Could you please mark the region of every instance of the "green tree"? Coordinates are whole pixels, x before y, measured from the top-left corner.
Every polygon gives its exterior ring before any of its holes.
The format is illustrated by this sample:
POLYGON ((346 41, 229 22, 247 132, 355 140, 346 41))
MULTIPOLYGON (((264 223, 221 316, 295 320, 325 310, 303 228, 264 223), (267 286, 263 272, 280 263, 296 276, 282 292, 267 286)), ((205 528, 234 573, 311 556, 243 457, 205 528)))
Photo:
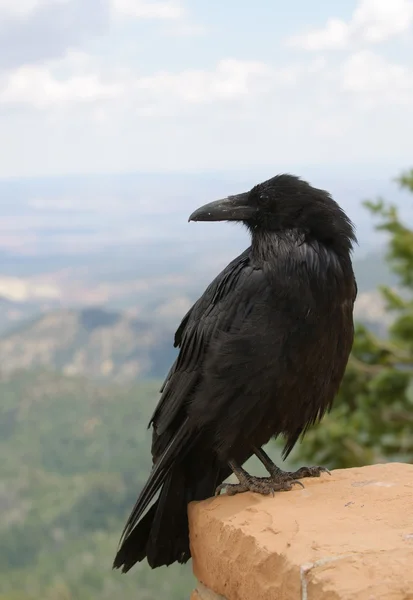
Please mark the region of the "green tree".
MULTIPOLYGON (((303 444, 298 446, 294 456, 294 460, 326 465, 332 468, 352 467, 386 461, 413 462, 413 237, 413 230, 401 220, 396 206, 379 199, 375 202, 367 201, 363 204, 378 221, 376 229, 387 233, 388 239, 387 261, 398 280, 397 290, 381 285, 380 292, 385 301, 386 309, 392 317, 392 322, 386 339, 381 339, 363 325, 357 323, 353 349, 343 382, 332 412, 325 417, 321 425, 309 431, 303 444)), ((413 169, 396 179, 400 187, 413 194, 413 169)))

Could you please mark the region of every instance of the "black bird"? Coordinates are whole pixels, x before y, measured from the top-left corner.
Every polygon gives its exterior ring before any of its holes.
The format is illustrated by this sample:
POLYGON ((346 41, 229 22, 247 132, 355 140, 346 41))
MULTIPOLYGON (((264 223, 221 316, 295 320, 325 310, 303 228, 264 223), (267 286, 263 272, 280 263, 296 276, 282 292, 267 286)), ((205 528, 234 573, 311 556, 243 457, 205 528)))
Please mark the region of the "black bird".
POLYGON ((256 186, 250 191, 210 203, 191 213, 190 221, 238 221, 246 225, 251 235, 251 245, 219 274, 184 317, 175 335, 175 346, 181 348, 161 390, 161 397, 150 422, 153 427, 152 454, 154 466, 126 524, 113 566, 126 572, 137 562, 146 558, 152 568, 177 562, 185 563, 190 557, 187 511, 188 502, 207 498, 224 488, 231 494, 248 490, 265 494, 290 489, 298 478, 319 476, 324 469, 320 467, 304 467, 293 473, 287 473, 275 466, 262 448, 272 437, 285 436, 284 458, 288 455, 300 437, 330 409, 342 379, 353 342, 353 306, 357 291, 351 260, 351 251, 356 239, 351 221, 329 194, 292 175, 282 174, 256 186), (270 472, 268 478, 250 476, 241 466, 254 453, 270 472), (237 476, 238 484, 222 484, 232 472, 237 476), (150 504, 159 491, 159 496, 147 511, 150 504))

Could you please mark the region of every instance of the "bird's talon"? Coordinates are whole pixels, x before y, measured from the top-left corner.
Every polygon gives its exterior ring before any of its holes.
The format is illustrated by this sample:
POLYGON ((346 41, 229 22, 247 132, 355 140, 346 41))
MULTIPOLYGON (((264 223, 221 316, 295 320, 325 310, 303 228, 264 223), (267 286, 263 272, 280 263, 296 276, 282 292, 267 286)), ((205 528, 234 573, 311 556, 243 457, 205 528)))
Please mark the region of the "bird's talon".
POLYGON ((305 487, 304 485, 301 481, 297 480, 293 480, 289 482, 292 484, 290 485, 294 485, 295 484, 300 486, 304 489, 305 487))
MULTIPOLYGON (((320 477, 321 473, 326 473, 331 475, 330 471, 326 467, 318 466, 313 466, 309 467, 302 467, 293 472, 285 473, 285 476, 295 479, 310 478, 320 477)), ((283 474, 278 475, 278 477, 282 478, 283 474)))

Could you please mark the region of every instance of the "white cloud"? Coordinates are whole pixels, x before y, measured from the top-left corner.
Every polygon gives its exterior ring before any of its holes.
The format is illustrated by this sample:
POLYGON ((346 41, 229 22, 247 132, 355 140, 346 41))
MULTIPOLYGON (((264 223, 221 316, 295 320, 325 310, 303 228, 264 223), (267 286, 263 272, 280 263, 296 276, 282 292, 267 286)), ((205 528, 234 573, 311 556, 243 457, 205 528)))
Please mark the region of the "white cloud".
MULTIPOLYGON (((404 31, 411 20, 409 12, 401 12, 413 2, 391 0, 386 8, 381 0, 360 2, 350 21, 330 20, 320 36, 306 39, 307 49, 342 48, 344 53, 321 52, 300 57, 292 65, 280 32, 279 47, 272 64, 260 59, 244 60, 245 48, 240 34, 239 46, 234 41, 234 53, 219 60, 218 47, 212 51, 218 59, 205 67, 203 63, 205 42, 183 40, 190 49, 190 56, 184 56, 181 47, 164 38, 164 33, 186 31, 189 18, 181 4, 160 0, 156 2, 116 0, 117 26, 91 46, 96 54, 86 54, 83 50, 86 46, 70 41, 57 53, 50 53, 31 62, 26 58, 46 31, 56 31, 48 25, 39 26, 39 34, 21 62, 5 65, 0 74, 0 174, 9 174, 69 171, 107 171, 144 169, 239 168, 270 164, 278 171, 305 162, 320 165, 320 169, 334 162, 347 162, 388 157, 397 162, 400 156, 411 156, 413 89, 413 60, 407 52, 398 57, 384 45, 374 54, 368 45, 404 31), (134 19, 159 19, 155 27, 145 27, 145 39, 137 39, 128 23, 134 19), (150 57, 143 52, 151 43, 159 45, 150 57), (128 26, 125 37, 118 36, 125 21, 128 26)), ((70 3, 83 11, 71 19, 64 17, 58 6, 53 7, 59 22, 83 24, 86 9, 95 15, 90 4, 79 0, 66 0, 65 10, 70 3)), ((208 30, 211 45, 220 43, 220 32, 208 30)), ((104 0, 93 0, 94 6, 103 5, 104 0)))
POLYGON ((383 42, 390 38, 408 31, 412 24, 413 20, 413 0, 363 0, 359 4, 355 11, 350 28, 354 30, 354 35, 359 35, 362 40, 368 43, 378 43, 383 42))
POLYGON ((56 58, 60 59, 64 57, 68 49, 81 48, 91 39, 101 36, 109 31, 109 18, 107 0, 0 0, 0 71, 18 67, 29 64, 38 64, 56 58))
MULTIPOLYGON (((56 61, 51 66, 24 66, 10 72, 0 80, 0 106, 26 106, 41 110, 68 106, 116 99, 128 102, 131 108, 147 115, 162 113, 172 106, 190 104, 201 104, 220 101, 228 101, 247 96, 259 94, 273 75, 271 69, 264 63, 231 59, 220 60, 213 70, 186 70, 176 73, 162 72, 140 77, 129 70, 124 69, 111 74, 111 79, 104 81, 98 73, 92 71, 93 61, 81 53, 70 53, 65 63, 77 66, 77 73, 65 78, 57 77, 53 71, 56 61)), ((98 111, 95 116, 101 118, 104 112, 98 111)))
POLYGON ((293 36, 286 41, 289 46, 302 48, 306 50, 315 51, 327 49, 337 49, 345 47, 347 45, 349 37, 349 29, 347 24, 339 19, 332 18, 327 21, 325 28, 312 30, 306 33, 293 36))
POLYGON ((329 19, 323 28, 311 30, 299 35, 293 36, 287 40, 287 45, 311 51, 317 51, 331 49, 343 49, 354 43, 369 44, 375 44, 383 42, 391 38, 405 33, 410 29, 413 22, 413 0, 360 0, 349 22, 334 18, 329 19))
POLYGON ((54 4, 63 4, 69 0, 0 0, 0 16, 4 18, 19 18, 24 19, 26 18, 40 8, 44 6, 50 6, 54 4))
POLYGON ((412 101, 411 94, 413 90, 413 72, 404 65, 394 64, 386 60, 380 56, 368 50, 363 50, 352 55, 344 61, 340 73, 343 90, 349 92, 371 96, 376 104, 380 104, 384 101, 391 101, 397 103, 405 101, 409 96, 412 101))
POLYGON ((164 35, 178 37, 199 37, 205 35, 207 30, 204 25, 193 22, 183 4, 180 0, 110 0, 111 17, 115 21, 121 22, 129 19, 161 21, 165 24, 162 33, 164 35))
POLYGON ((47 67, 39 66, 25 66, 17 69, 4 77, 0 90, 0 105, 16 106, 23 105, 30 106, 37 109, 45 109, 57 106, 65 106, 75 103, 93 102, 118 97, 122 92, 122 86, 118 83, 103 83, 97 75, 75 75, 63 80, 55 78, 47 67))
POLYGON ((183 6, 175 0, 158 1, 144 0, 111 0, 111 6, 114 17, 130 17, 140 19, 155 19, 174 20, 181 19, 185 14, 183 6))

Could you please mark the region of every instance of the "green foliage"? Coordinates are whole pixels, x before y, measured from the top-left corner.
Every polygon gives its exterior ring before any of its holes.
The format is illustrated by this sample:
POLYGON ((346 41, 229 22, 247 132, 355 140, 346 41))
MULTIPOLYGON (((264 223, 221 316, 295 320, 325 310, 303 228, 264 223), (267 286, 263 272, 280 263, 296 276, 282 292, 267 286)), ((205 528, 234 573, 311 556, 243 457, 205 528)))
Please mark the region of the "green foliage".
MULTIPOLYGON (((364 326, 356 325, 353 350, 342 385, 333 410, 323 421, 321 425, 311 430, 293 455, 294 462, 303 461, 326 465, 332 468, 358 466, 384 461, 396 461, 413 462, 413 234, 413 230, 401 221, 397 207, 380 199, 376 202, 366 201, 365 206, 379 222, 376 229, 386 232, 388 239, 387 262, 397 278, 398 288, 383 286, 379 288, 388 309, 394 318, 386 340, 380 339, 364 326)), ((413 194, 413 169, 397 179, 400 187, 413 194)))
POLYGON ((162 596, 175 600, 189 596, 193 581, 189 566, 160 569, 155 575, 145 564, 139 565, 127 577, 110 569, 123 525, 150 468, 150 434, 146 426, 157 398, 159 383, 148 383, 127 387, 98 385, 83 379, 70 378, 47 372, 21 373, 0 381, 1 410, 0 463, 0 600, 83 600, 119 597, 150 600, 162 596))

